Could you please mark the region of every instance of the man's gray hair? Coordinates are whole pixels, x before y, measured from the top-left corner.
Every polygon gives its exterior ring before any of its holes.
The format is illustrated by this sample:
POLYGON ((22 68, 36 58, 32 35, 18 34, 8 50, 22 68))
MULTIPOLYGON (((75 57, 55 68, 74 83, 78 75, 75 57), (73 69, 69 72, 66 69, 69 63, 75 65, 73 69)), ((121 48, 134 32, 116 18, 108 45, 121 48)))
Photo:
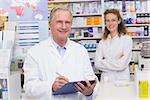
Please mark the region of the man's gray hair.
POLYGON ((70 10, 64 6, 59 6, 61 5, 54 7, 51 11, 49 18, 49 21, 50 23, 56 11, 60 10, 64 11, 68 11, 70 14, 70 15, 72 18, 73 20, 73 18, 72 14, 70 10))

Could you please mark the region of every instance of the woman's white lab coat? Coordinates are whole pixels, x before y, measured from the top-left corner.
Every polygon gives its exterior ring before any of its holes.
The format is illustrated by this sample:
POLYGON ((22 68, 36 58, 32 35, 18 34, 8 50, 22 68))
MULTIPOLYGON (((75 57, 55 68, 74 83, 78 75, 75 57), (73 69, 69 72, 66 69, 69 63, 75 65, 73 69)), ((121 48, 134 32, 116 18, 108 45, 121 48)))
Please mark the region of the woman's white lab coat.
POLYGON ((101 40, 98 45, 98 47, 96 51, 95 58, 95 67, 100 70, 103 71, 101 77, 101 81, 113 81, 128 80, 130 79, 129 75, 129 67, 128 65, 131 59, 132 53, 132 40, 129 35, 120 36, 120 38, 117 34, 115 37, 111 39, 101 40))
POLYGON ((55 73, 58 72, 62 74, 62 75, 67 77, 71 83, 71 81, 77 81, 82 80, 89 79, 90 76, 95 77, 93 70, 91 66, 87 50, 82 46, 72 41, 68 40, 68 45, 65 53, 63 57, 60 56, 59 53, 53 44, 51 40, 51 38, 48 39, 35 46, 31 49, 29 51, 26 59, 24 65, 25 83, 24 87, 25 89, 26 95, 30 97, 34 97, 34 100, 85 100, 88 98, 80 93, 71 94, 67 95, 58 95, 56 96, 52 95, 52 85, 56 77, 58 77, 59 76, 55 73), (83 97, 82 99, 80 98, 83 97))

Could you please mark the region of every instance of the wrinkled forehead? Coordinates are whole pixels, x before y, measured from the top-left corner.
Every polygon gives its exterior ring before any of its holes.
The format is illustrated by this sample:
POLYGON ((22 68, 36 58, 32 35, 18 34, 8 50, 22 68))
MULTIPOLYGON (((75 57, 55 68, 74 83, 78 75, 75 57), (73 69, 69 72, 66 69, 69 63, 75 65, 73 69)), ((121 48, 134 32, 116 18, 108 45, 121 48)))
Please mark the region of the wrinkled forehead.
POLYGON ((72 13, 68 10, 70 9, 64 8, 60 7, 62 8, 53 8, 51 11, 51 13, 49 18, 49 22, 51 22, 53 18, 56 14, 58 12, 63 13, 64 12, 68 12, 69 16, 70 15, 72 21, 73 18, 72 13))

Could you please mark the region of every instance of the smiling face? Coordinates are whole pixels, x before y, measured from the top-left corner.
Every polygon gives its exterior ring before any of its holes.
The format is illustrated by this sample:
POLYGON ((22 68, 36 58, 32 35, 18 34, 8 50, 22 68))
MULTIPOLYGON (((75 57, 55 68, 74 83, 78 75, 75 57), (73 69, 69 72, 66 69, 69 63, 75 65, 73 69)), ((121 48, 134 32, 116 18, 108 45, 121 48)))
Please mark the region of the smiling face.
POLYGON ((67 41, 67 36, 68 38, 70 31, 71 33, 72 18, 69 12, 70 11, 59 10, 55 12, 52 18, 50 23, 49 24, 50 29, 54 40, 57 41, 67 41))
POLYGON ((107 29, 111 32, 109 33, 118 33, 118 23, 119 25, 121 21, 118 19, 117 15, 116 15, 112 13, 109 13, 105 16, 106 20, 105 18, 106 24, 107 29))

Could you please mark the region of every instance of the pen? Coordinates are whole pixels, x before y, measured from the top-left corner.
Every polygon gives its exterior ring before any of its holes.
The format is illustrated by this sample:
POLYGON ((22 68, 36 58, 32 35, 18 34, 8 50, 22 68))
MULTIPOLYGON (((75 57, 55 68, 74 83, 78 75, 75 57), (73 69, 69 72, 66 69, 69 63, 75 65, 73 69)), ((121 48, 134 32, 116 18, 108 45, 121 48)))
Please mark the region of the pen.
POLYGON ((59 76, 63 76, 58 72, 55 73, 59 76))
POLYGON ((65 77, 58 72, 54 72, 59 76, 62 76, 64 80, 67 80, 65 81, 69 82, 68 78, 65 77))

